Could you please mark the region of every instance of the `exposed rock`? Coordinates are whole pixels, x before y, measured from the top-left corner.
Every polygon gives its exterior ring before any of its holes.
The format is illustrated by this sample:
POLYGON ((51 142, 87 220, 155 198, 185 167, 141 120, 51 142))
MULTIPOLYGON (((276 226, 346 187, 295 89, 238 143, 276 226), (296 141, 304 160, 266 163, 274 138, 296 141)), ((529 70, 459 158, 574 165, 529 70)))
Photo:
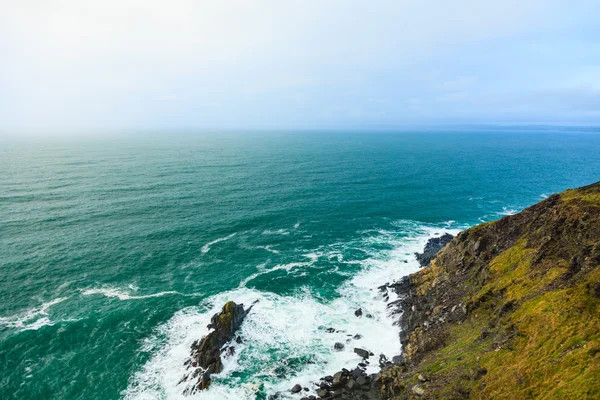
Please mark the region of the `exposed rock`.
POLYGON ((302 386, 298 384, 296 384, 291 390, 291 392, 295 394, 296 393, 298 393, 302 391, 302 386))
POLYGON ((344 344, 340 343, 341 342, 336 342, 334 345, 334 349, 338 351, 339 351, 345 348, 344 344))
POLYGON ((426 267, 430 265, 432 260, 442 248, 452 240, 455 237, 447 232, 440 237, 437 237, 429 239, 425 246, 423 253, 415 253, 417 259, 421 267, 426 267))
POLYGON ((370 352, 364 349, 360 348, 354 348, 354 352, 362 358, 365 359, 369 358, 370 354, 370 352))
POLYGON ((216 313, 211 319, 211 323, 208 326, 212 331, 200 341, 196 341, 192 344, 191 349, 192 362, 187 361, 186 366, 196 368, 193 372, 183 377, 180 383, 188 380, 188 378, 194 378, 198 377, 197 382, 186 388, 183 394, 188 395, 207 388, 210 384, 211 380, 211 375, 222 371, 223 367, 221 356, 222 349, 226 349, 226 355, 230 355, 234 353, 235 349, 231 346, 224 348, 225 344, 234 340, 236 330, 240 327, 244 319, 253 307, 251 306, 245 311, 242 303, 238 305, 235 302, 231 301, 224 305, 220 313, 216 313))
POLYGON ((416 385, 411 388, 413 389, 411 389, 414 394, 418 396, 422 396, 425 394, 425 390, 419 386, 417 385, 416 385))
POLYGON ((357 317, 361 317, 363 313, 361 308, 357 309, 355 312, 355 316, 357 317))

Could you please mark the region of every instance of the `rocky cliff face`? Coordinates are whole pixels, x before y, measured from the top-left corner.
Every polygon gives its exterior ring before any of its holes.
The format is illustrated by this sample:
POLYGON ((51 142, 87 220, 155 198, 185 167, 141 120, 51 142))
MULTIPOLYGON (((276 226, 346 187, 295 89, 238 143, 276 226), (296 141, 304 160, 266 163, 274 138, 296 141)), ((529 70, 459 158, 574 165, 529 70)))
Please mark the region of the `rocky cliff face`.
POLYGON ((402 310, 399 319, 404 354, 402 360, 384 368, 376 380, 382 397, 398 399, 419 398, 475 398, 520 399, 533 398, 600 399, 600 183, 555 195, 515 215, 474 227, 461 233, 437 254, 430 267, 408 277, 393 288, 401 297, 397 305, 402 310))

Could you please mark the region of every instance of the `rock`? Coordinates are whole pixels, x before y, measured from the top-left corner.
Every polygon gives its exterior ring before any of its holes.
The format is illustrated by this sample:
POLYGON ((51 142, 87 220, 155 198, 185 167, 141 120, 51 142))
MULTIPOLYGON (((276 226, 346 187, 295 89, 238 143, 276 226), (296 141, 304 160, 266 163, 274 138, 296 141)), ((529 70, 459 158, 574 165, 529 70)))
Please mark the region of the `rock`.
POLYGON ((334 345, 334 349, 338 351, 339 351, 345 348, 344 344, 340 343, 341 342, 336 342, 334 345))
POLYGON ((357 334, 353 336, 353 339, 358 340, 362 338, 363 337, 359 334, 357 334))
POLYGON ((489 330, 487 328, 483 328, 481 331, 480 339, 486 339, 490 334, 489 330))
POLYGON ((440 237, 429 239, 425 246, 423 253, 414 253, 421 267, 425 267, 430 266, 431 262, 435 257, 440 250, 454 238, 454 236, 448 233, 446 233, 440 237))
POLYGON ((333 380, 333 376, 329 375, 328 375, 323 378, 321 379, 327 382, 332 382, 333 380))
POLYGON ((426 382, 427 380, 427 378, 421 374, 419 374, 417 378, 418 378, 418 380, 422 382, 426 382))
POLYGON ((361 375, 356 379, 356 383, 360 386, 364 386, 368 384, 370 381, 369 377, 365 376, 366 375, 361 375))
POLYGON ((384 368, 387 363, 388 363, 388 359, 387 358, 384 354, 380 354, 379 359, 379 364, 380 368, 384 368))
POLYGON ((334 387, 338 387, 341 383, 343 378, 343 372, 341 371, 334 374, 332 382, 332 384, 334 387))
POLYGON ((368 359, 370 355, 370 352, 364 349, 360 348, 354 348, 354 352, 362 358, 364 359, 368 359))
POLYGON ((373 315, 369 313, 367 313, 366 316, 366 318, 372 319, 373 317, 373 315))
POLYGON ((488 372, 486 368, 480 367, 477 371, 476 379, 479 379, 487 374, 487 372, 488 372))
POLYGON ((298 393, 302 391, 302 389, 301 385, 297 384, 291 389, 292 394, 293 393, 298 393))
MULTIPOLYGON (((244 319, 253 307, 251 306, 245 311, 243 305, 230 301, 224 305, 220 313, 216 313, 211 319, 209 326, 212 331, 200 341, 196 342, 192 347, 192 361, 191 366, 197 369, 192 373, 192 377, 200 376, 198 382, 184 391, 184 394, 192 394, 199 390, 205 389, 209 387, 211 381, 210 374, 222 372, 223 367, 221 357, 221 351, 227 343, 234 339, 236 330, 240 327, 244 319)), ((232 355, 236 350, 231 346, 227 348, 227 354, 232 355)))
POLYGON ((318 389, 316 392, 317 395, 322 398, 326 398, 329 397, 329 392, 326 390, 322 389, 318 389))
POLYGON ((355 314, 356 317, 361 317, 362 315, 362 309, 360 308, 356 310, 354 314, 355 314))
POLYGON ((415 395, 419 396, 423 396, 425 393, 424 389, 417 385, 416 385, 412 387, 412 391, 415 395))
POLYGON ((335 329, 331 327, 329 328, 327 328, 326 331, 328 333, 334 333, 335 331, 335 329))

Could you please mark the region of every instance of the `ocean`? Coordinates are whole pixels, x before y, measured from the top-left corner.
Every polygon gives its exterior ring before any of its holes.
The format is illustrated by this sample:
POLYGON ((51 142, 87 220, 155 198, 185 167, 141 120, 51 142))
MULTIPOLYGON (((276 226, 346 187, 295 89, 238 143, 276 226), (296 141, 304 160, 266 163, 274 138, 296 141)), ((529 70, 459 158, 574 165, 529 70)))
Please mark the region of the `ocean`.
POLYGON ((294 132, 162 133, 44 139, 3 139, 0 147, 0 399, 180 399, 186 384, 179 384, 191 343, 206 334, 209 319, 227 300, 256 304, 241 328, 243 343, 220 375, 214 375, 211 388, 192 397, 200 399, 264 399, 297 383, 305 385, 343 367, 354 367, 359 360, 352 347, 363 347, 390 357, 400 352, 398 332, 376 287, 418 270, 414 252, 422 249, 428 238, 448 232, 455 234, 470 226, 514 213, 556 192, 600 181, 600 134, 579 131, 495 129, 439 132, 294 132), (353 311, 360 307, 374 318, 357 318, 353 311), (335 342, 348 343, 343 351, 333 351, 335 342))

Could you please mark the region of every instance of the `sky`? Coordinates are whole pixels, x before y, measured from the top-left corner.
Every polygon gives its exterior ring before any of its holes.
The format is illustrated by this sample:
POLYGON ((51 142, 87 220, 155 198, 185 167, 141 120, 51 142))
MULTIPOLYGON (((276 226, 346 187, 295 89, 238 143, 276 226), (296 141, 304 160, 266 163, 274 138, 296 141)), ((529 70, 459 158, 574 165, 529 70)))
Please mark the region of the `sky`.
POLYGON ((31 132, 52 133, 137 129, 392 129, 421 124, 533 124, 600 125, 600 5, 597 0, 451 0, 168 0, 0 0, 0 132, 31 132))

